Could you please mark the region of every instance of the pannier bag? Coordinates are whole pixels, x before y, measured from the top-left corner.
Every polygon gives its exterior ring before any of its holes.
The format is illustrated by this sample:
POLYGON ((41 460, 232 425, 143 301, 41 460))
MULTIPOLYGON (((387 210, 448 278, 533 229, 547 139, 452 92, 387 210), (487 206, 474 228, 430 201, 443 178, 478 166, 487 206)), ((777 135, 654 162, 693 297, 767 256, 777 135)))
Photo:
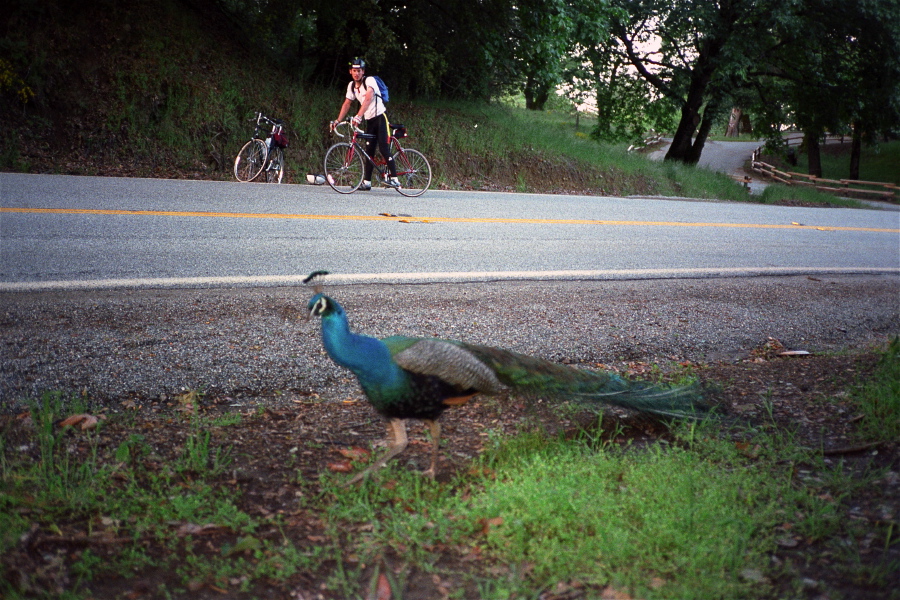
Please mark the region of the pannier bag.
POLYGON ((288 141, 286 137, 281 131, 273 133, 273 141, 275 145, 279 147, 284 148, 288 147, 288 141))

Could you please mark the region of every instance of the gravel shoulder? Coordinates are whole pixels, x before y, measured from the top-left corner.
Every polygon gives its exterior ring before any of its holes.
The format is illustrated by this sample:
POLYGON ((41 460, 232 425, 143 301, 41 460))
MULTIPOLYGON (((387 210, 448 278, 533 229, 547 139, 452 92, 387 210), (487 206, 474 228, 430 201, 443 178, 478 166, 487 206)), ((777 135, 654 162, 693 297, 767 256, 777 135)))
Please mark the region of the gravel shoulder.
MULTIPOLYGON (((345 306, 355 330, 379 337, 394 334, 436 336, 499 346, 561 362, 622 369, 632 362, 733 364, 774 340, 787 349, 823 353, 870 348, 900 333, 900 277, 887 275, 732 278, 684 280, 493 282, 461 284, 333 286, 326 291, 345 306)), ((202 390, 206 397, 231 406, 288 404, 300 397, 316 396, 329 401, 361 396, 353 378, 324 355, 316 323, 304 320, 309 287, 195 290, 134 290, 3 294, 0 393, 4 413, 22 410, 24 400, 52 390, 81 394, 115 411, 122 403, 163 406, 185 390, 202 390)))

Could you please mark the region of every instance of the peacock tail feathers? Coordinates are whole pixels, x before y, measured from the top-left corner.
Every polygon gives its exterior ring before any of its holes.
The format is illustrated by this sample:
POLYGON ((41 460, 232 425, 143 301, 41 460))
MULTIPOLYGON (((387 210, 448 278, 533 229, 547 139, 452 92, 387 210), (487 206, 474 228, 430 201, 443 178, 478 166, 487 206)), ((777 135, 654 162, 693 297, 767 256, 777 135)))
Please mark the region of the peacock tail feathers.
POLYGON ((699 386, 673 386, 628 380, 612 372, 580 369, 492 347, 465 344, 465 347, 491 367, 501 381, 519 395, 565 400, 588 405, 612 405, 662 416, 684 418, 697 418, 707 411, 702 403, 699 386))
POLYGON ((579 369, 499 348, 438 339, 409 338, 397 336, 383 340, 389 347, 396 363, 408 371, 434 375, 464 389, 472 389, 487 394, 496 394, 506 390, 520 397, 570 401, 590 406, 613 405, 628 409, 669 417, 696 418, 705 412, 697 386, 669 386, 630 381, 614 373, 579 369))

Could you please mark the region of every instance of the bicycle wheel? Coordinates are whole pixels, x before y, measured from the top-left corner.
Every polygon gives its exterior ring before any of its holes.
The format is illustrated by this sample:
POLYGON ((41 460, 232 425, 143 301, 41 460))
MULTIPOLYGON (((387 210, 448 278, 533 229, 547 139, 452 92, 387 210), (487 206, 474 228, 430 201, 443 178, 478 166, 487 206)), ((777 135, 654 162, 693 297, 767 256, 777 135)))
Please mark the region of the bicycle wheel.
POLYGON ((280 184, 283 178, 284 164, 283 150, 281 148, 277 148, 272 152, 272 156, 266 169, 266 182, 280 184))
POLYGON ((397 173, 401 186, 397 191, 406 196, 413 197, 420 196, 429 188, 432 178, 431 166, 425 156, 417 150, 405 149, 397 152, 393 156, 397 173))
POLYGON ((248 182, 254 180, 261 172, 265 163, 267 152, 267 148, 264 142, 259 139, 252 139, 243 146, 235 159, 234 168, 234 174, 237 180, 243 182, 248 182))
POLYGON ((328 150, 325 157, 324 164, 326 179, 331 187, 337 192, 345 194, 351 193, 359 187, 362 181, 364 172, 364 165, 362 157, 350 143, 336 143, 328 150))

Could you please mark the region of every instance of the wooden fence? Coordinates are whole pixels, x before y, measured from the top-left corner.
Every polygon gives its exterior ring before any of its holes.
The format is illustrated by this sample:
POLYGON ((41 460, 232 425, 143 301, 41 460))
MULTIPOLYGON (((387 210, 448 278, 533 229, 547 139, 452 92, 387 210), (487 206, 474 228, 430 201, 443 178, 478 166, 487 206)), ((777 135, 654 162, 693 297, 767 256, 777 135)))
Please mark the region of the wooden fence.
MULTIPOLYGON (((795 185, 812 187, 821 191, 849 197, 874 198, 892 202, 900 201, 900 188, 896 184, 845 179, 836 180, 821 178, 811 175, 781 170, 774 166, 760 160, 764 146, 760 146, 753 153, 751 159, 751 166, 752 170, 779 182, 790 186, 795 185)), ((844 139, 841 137, 835 137, 834 139, 844 139)))
POLYGON ((661 143, 663 140, 662 134, 656 133, 651 129, 648 137, 644 138, 641 143, 633 144, 628 147, 627 152, 638 151, 642 150, 650 146, 661 143))

